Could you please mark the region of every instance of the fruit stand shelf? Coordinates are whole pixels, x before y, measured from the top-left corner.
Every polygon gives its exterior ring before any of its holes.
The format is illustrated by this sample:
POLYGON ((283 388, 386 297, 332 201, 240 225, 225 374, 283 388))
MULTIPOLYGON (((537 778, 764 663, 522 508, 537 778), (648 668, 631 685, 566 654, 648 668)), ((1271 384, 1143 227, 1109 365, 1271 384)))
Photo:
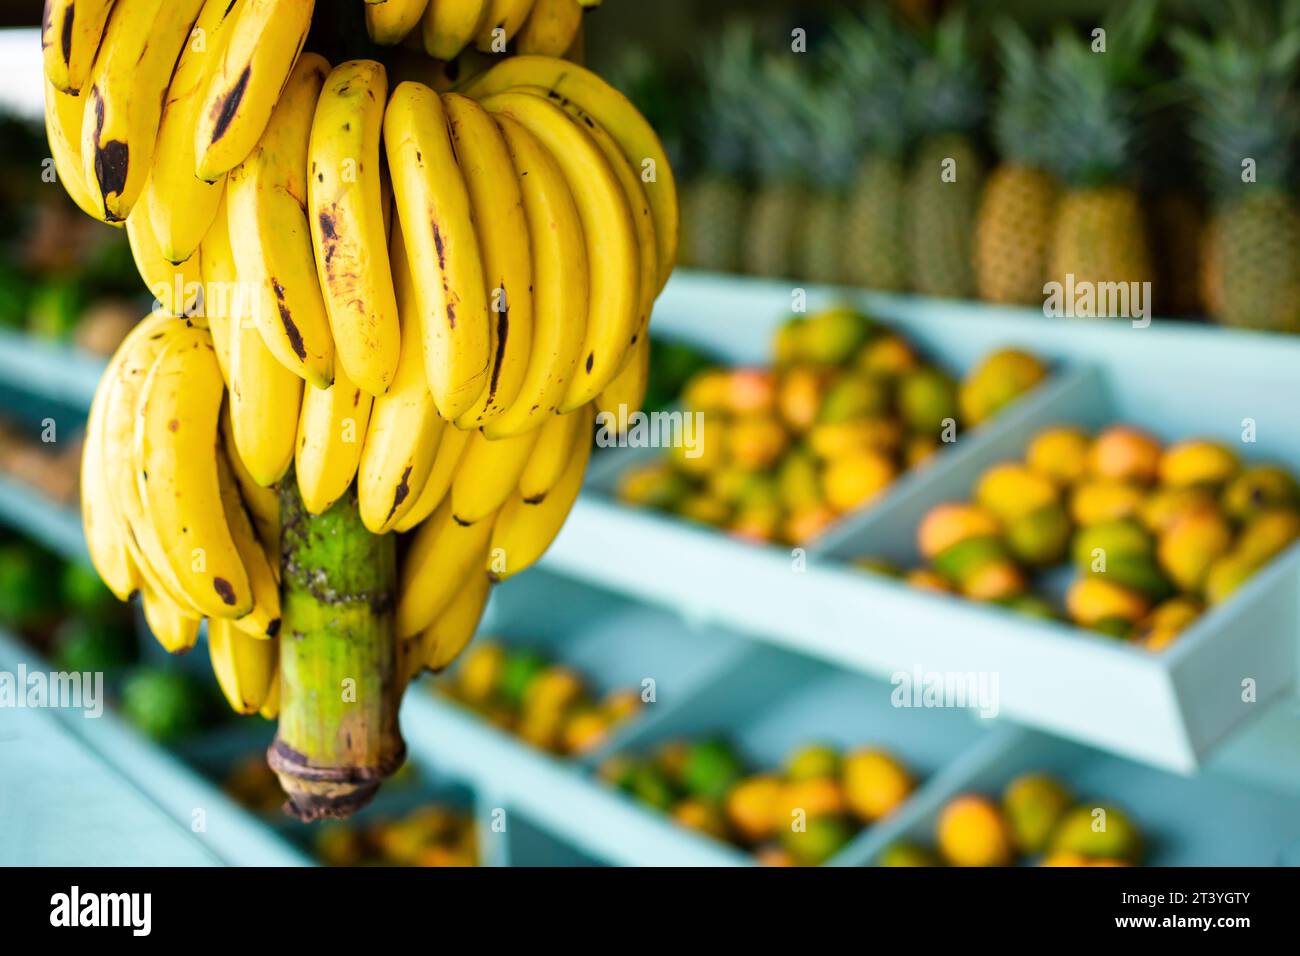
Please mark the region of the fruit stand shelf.
POLYGON ((88 563, 89 559, 79 514, 73 509, 53 503, 36 489, 22 483, 0 476, 0 525, 22 533, 41 543, 67 560, 88 563))
POLYGON ((0 383, 36 395, 79 409, 88 409, 98 380, 106 363, 102 358, 71 347, 43 342, 21 332, 0 329, 0 383))

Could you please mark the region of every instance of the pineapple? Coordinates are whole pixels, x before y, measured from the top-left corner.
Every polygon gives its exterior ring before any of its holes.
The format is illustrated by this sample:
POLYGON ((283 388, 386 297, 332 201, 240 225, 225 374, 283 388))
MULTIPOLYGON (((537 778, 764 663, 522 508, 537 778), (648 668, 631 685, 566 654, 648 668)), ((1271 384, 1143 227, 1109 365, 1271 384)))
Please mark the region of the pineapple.
POLYGON ((746 271, 764 277, 792 277, 796 271, 796 254, 803 226, 807 199, 803 153, 805 149, 802 100, 806 84, 801 74, 803 67, 796 55, 770 53, 761 58, 749 92, 751 126, 749 143, 758 178, 758 187, 752 198, 742 240, 742 262, 746 271))
POLYGON ((1215 319, 1227 325, 1288 332, 1300 332, 1300 213, 1294 192, 1295 152, 1300 136, 1300 99, 1295 88, 1300 58, 1300 3, 1288 3, 1277 21, 1260 15, 1259 6, 1236 2, 1229 7, 1236 19, 1211 42, 1183 31, 1175 35, 1173 43, 1183 58, 1183 81, 1194 98, 1196 113, 1191 125, 1215 205, 1205 237, 1202 283, 1205 301, 1215 319), (1253 160, 1254 182, 1243 181, 1243 161, 1253 160))
POLYGON ((976 222, 974 250, 976 281, 980 297, 993 303, 1030 304, 1041 302, 1047 270, 1047 258, 1059 190, 1055 179, 1044 170, 1046 143, 1038 131, 1043 119, 1044 99, 1041 94, 1041 62, 1028 37, 1008 20, 999 25, 998 37, 1002 55, 1003 76, 996 101, 992 132, 1002 160, 987 179, 976 222))
POLYGON ((960 11, 946 15, 933 32, 931 47, 914 71, 909 89, 911 107, 923 137, 913 158, 906 185, 906 241, 913 288, 924 295, 966 298, 974 295, 973 231, 984 174, 983 160, 972 136, 982 117, 984 107, 980 71, 972 49, 967 18, 960 11))
POLYGON ((797 248, 797 274, 802 278, 821 283, 838 283, 844 280, 844 214, 847 190, 852 179, 858 148, 858 139, 853 126, 845 121, 852 104, 852 92, 843 84, 822 81, 811 83, 802 101, 806 133, 803 140, 808 151, 806 167, 818 188, 809 192, 797 248))
POLYGON ((1117 20, 1106 25, 1106 52, 1095 52, 1073 33, 1059 32, 1045 58, 1043 81, 1046 104, 1043 133, 1051 143, 1050 166, 1066 188, 1057 209, 1048 263, 1048 279, 1067 287, 1071 275, 1075 284, 1091 283, 1098 288, 1105 283, 1153 282, 1154 276, 1144 214, 1135 184, 1138 167, 1140 119, 1136 88, 1142 56, 1154 34, 1154 3, 1149 0, 1135 0, 1121 8, 1117 20))
POLYGON ((906 103, 907 84, 919 52, 911 35, 879 7, 868 18, 846 17, 837 22, 828 53, 832 70, 852 93, 852 121, 863 148, 847 199, 842 234, 842 280, 878 290, 900 291, 909 287, 904 225, 905 153, 909 145, 906 103))

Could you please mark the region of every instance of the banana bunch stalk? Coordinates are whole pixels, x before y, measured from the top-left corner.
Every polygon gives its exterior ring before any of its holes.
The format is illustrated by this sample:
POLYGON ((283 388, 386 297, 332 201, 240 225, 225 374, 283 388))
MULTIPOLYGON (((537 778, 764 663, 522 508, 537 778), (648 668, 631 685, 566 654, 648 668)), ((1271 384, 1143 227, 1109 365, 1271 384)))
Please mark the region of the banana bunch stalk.
POLYGON ((311 0, 62 0, 46 13, 47 124, 57 169, 73 199, 92 216, 125 227, 139 270, 158 302, 111 359, 90 411, 83 463, 83 518, 93 564, 120 600, 138 593, 153 633, 174 654, 194 648, 204 621, 213 671, 233 710, 280 720, 268 758, 301 819, 350 815, 404 759, 396 713, 404 687, 422 671, 447 668, 470 642, 494 585, 535 564, 559 532, 583 485, 596 412, 640 407, 648 373, 650 311, 676 260, 677 202, 672 172, 657 136, 628 100, 591 72, 559 57, 580 41, 583 6, 578 0, 361 0, 372 42, 487 62, 455 88, 409 80, 391 84, 383 53, 333 64, 306 45, 315 35, 311 0))

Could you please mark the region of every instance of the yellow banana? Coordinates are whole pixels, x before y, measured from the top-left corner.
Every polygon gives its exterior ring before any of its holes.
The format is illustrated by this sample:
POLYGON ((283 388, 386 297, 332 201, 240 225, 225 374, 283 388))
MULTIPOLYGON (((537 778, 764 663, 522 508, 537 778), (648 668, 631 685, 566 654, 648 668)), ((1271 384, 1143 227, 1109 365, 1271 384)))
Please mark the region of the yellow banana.
POLYGON ((538 428, 517 437, 491 441, 478 432, 472 436, 456 472, 451 488, 452 509, 455 520, 463 525, 470 525, 491 516, 514 493, 520 477, 543 429, 538 428))
POLYGON ((490 95, 483 103, 490 111, 510 116, 532 132, 557 161, 575 199, 584 230, 590 274, 589 309, 583 346, 576 373, 571 377, 558 410, 565 412, 581 407, 597 395, 621 367, 638 323, 638 273, 640 262, 632 213, 614 171, 592 138, 553 102, 523 90, 490 95))
POLYGON ((675 178, 660 140, 651 126, 626 97, 594 73, 574 63, 549 57, 518 56, 505 59, 467 83, 463 92, 480 100, 492 94, 522 86, 537 86, 572 102, 602 126, 619 145, 622 152, 643 183, 654 215, 659 279, 658 286, 661 292, 676 262, 679 233, 679 215, 675 178))
POLYGON ((478 427, 494 418, 516 398, 528 368, 532 345, 532 275, 528 226, 516 174, 500 130, 489 115, 474 101, 456 94, 443 95, 454 150, 470 196, 472 214, 488 287, 492 360, 487 386, 473 406, 455 420, 460 428, 478 427))
POLYGON ((232 710, 241 715, 257 713, 264 705, 270 693, 278 665, 278 641, 254 638, 243 632, 232 621, 221 619, 210 619, 208 623, 208 645, 211 664, 218 683, 232 710))
POLYGON ((299 407, 302 400, 303 381, 280 363, 268 347, 250 312, 248 295, 238 273, 228 272, 230 263, 236 259, 232 237, 233 222, 224 233, 220 229, 222 216, 203 244, 219 265, 208 270, 209 277, 216 280, 209 288, 223 289, 228 318, 224 323, 228 344, 226 375, 229 382, 229 411, 236 456, 258 485, 267 486, 276 483, 286 472, 294 457, 299 407))
POLYGON ((516 50, 522 55, 562 56, 570 49, 582 24, 583 9, 577 0, 537 0, 516 39, 516 50))
POLYGON ((233 323, 252 320, 248 317, 252 298, 244 294, 240 285, 229 235, 228 211, 223 192, 216 215, 195 256, 201 271, 203 291, 203 313, 210 331, 222 375, 228 386, 230 382, 230 351, 233 323))
POLYGON ((81 155, 81 135, 86 97, 61 93, 47 82, 45 86, 45 120, 47 136, 56 173, 68 194, 82 211, 95 218, 102 218, 103 211, 88 184, 81 155))
MULTIPOLYGON (((540 559, 558 534, 579 494, 591 450, 591 442, 578 441, 559 482, 537 503, 529 503, 517 492, 505 503, 496 517, 489 545, 487 569, 494 580, 504 580, 530 567, 540 559)), ((589 431, 592 419, 589 407, 582 412, 583 424, 579 434, 589 431)))
POLYGON ((487 10, 475 38, 476 47, 482 52, 505 53, 506 47, 523 25, 528 16, 533 4, 533 0, 489 0, 487 10))
POLYGON ((219 449, 216 454, 224 517, 240 558, 249 578, 253 599, 252 611, 233 622, 238 629, 250 636, 263 639, 273 638, 279 634, 281 619, 278 581, 264 549, 257 537, 240 495, 237 483, 225 455, 219 449))
POLYGON ((464 451, 474 433, 449 425, 443 428, 428 479, 415 502, 405 514, 393 524, 393 531, 407 532, 422 522, 440 505, 450 489, 464 451))
POLYGON ((422 34, 425 51, 431 56, 442 61, 452 61, 471 43, 487 13, 488 0, 429 0, 422 22, 422 34))
POLYGON ((425 377, 418 310, 415 306, 412 276, 399 229, 395 231, 392 254, 403 345, 396 375, 389 392, 375 399, 357 473, 358 510, 365 526, 374 534, 383 534, 415 504, 429 476, 445 422, 439 417, 425 377))
POLYGON ((158 356, 141 388, 132 454, 141 501, 163 547, 164 558, 189 600, 208 617, 239 618, 252 611, 253 600, 248 576, 225 520, 214 452, 224 386, 207 331, 187 327, 173 334, 158 356))
POLYGON ((350 381, 340 365, 336 370, 334 383, 328 390, 307 386, 304 392, 295 453, 295 475, 304 505, 310 514, 321 514, 344 494, 356 474, 366 436, 373 400, 372 396, 350 381))
POLYGON ((299 57, 312 20, 314 0, 246 0, 233 21, 231 37, 201 95, 194 135, 195 175, 209 183, 246 160, 263 135, 299 57))
POLYGON ((327 388, 333 380, 334 352, 333 341, 317 274, 310 229, 306 216, 308 144, 314 109, 329 68, 325 59, 310 53, 300 57, 263 136, 246 160, 230 172, 227 183, 229 229, 241 286, 254 298, 252 314, 268 349, 281 364, 317 388, 327 388))
POLYGON ((259 485, 243 464, 234 440, 228 400, 223 407, 222 420, 222 446, 244 503, 255 525, 258 537, 277 577, 279 576, 279 551, 280 527, 278 490, 275 486, 267 487, 259 485))
POLYGON ((41 39, 45 78, 57 90, 66 94, 74 94, 80 91, 86 82, 104 36, 105 29, 114 0, 45 0, 41 39))
MULTIPOLYGON (((382 395, 392 383, 399 356, 399 324, 389 257, 381 183, 380 138, 388 83, 383 65, 372 60, 354 60, 340 64, 329 74, 317 103, 311 128, 307 185, 308 212, 316 266, 334 341, 336 370, 341 365, 350 380, 372 395, 382 395)), ((366 7, 386 7, 397 0, 366 7)))
POLYGON ((600 6, 603 0, 578 0, 580 5, 585 8, 592 8, 600 6))
POLYGON ((125 221, 141 193, 152 161, 164 94, 183 45, 198 14, 202 0, 116 0, 83 96, 87 97, 81 137, 82 167, 101 219, 125 221))
POLYGON ((278 718, 280 707, 281 681, 281 671, 278 661, 264 702, 259 711, 260 716, 267 720, 274 720, 278 718))
POLYGON ((109 496, 105 480, 105 407, 113 373, 107 370, 99 382, 89 411, 83 444, 80 477, 80 501, 83 530, 92 564, 104 582, 119 600, 125 601, 141 586, 142 578, 128 547, 125 527, 109 496))
POLYGON ((575 452, 577 440, 590 441, 591 436, 580 432, 581 426, 587 419, 584 408, 568 414, 550 416, 540 430, 538 441, 519 478, 518 493, 528 504, 538 504, 558 484, 575 452))
POLYGON ((166 596, 147 586, 141 590, 141 606, 150 631, 158 642, 168 653, 178 655, 186 653, 196 645, 202 618, 179 606, 166 596))
POLYGON ((415 296, 423 332, 426 373, 435 404, 443 418, 452 421, 471 408, 486 386, 491 361, 488 302, 483 268, 472 219, 468 192, 453 151, 445 111, 438 95, 421 83, 403 82, 394 89, 385 115, 384 134, 389 169, 393 177, 394 199, 409 261, 420 265, 414 270, 415 296))
POLYGON ((650 364, 650 340, 647 334, 635 344, 622 370, 597 398, 595 403, 599 422, 607 425, 613 433, 618 433, 630 414, 642 410, 648 384, 650 364), (601 415, 609 416, 600 420, 601 415))
POLYGON ((479 570, 472 574, 450 604, 424 633, 421 643, 424 650, 423 665, 436 674, 451 665, 472 640, 476 633, 490 594, 492 582, 485 572, 479 570))
POLYGON ((477 575, 484 565, 485 549, 492 533, 492 521, 484 520, 467 527, 454 520, 449 497, 417 531, 401 565, 395 625, 397 639, 404 639, 423 631, 448 607, 472 575, 477 575))
POLYGON ((555 161, 530 132, 506 115, 496 117, 511 153, 522 194, 531 242, 533 282, 533 343, 525 378, 512 405, 482 428, 485 435, 493 439, 508 437, 536 427, 555 411, 578 362, 584 338, 588 301, 588 263, 582 224, 573 197, 555 161))
POLYGON ((152 167, 140 204, 144 206, 156 237, 162 258, 175 264, 189 259, 216 218, 225 190, 224 174, 211 184, 195 177, 194 137, 202 96, 230 38, 240 0, 206 0, 184 48, 164 100, 152 167))
POLYGON ((365 20, 370 38, 377 44, 391 46, 400 43, 421 21, 429 0, 365 0, 365 20))
POLYGON ((191 254, 187 260, 177 265, 171 263, 162 255, 146 206, 138 203, 126 220, 126 230, 132 255, 139 274, 160 308, 172 315, 189 315, 196 324, 206 325, 206 321, 195 312, 203 284, 200 254, 191 254))

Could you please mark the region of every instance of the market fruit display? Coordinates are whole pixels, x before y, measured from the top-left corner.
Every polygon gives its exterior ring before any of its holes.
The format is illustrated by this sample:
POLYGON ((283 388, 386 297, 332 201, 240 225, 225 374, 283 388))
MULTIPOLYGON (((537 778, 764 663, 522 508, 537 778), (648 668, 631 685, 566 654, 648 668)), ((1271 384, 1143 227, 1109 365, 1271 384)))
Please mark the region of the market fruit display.
POLYGON ((478 865, 477 836, 472 815, 434 802, 402 815, 359 823, 329 823, 313 835, 312 848, 317 857, 327 866, 372 866, 469 867, 478 865))
POLYGON ((860 562, 867 571, 899 575, 916 586, 992 603, 1033 616, 1066 618, 1077 625, 1157 651, 1165 648, 1208 609, 1227 600, 1236 589, 1300 537, 1300 486, 1289 470, 1275 464, 1243 462, 1234 450, 1215 440, 1193 438, 1166 445, 1134 425, 1113 425, 1094 435, 1070 424, 1040 430, 1031 440, 1021 461, 1004 461, 985 470, 975 482, 971 500, 946 502, 931 508, 917 529, 917 548, 925 564, 906 573, 874 558, 860 562), (1065 564, 1073 574, 1061 607, 1035 591, 1035 583, 1065 564))
POLYGON ((597 700, 583 676, 568 666, 548 660, 547 656, 526 647, 504 645, 485 636, 479 638, 447 677, 433 685, 436 690, 477 713, 498 728, 514 734, 534 746, 560 755, 579 756, 600 748, 616 730, 640 713, 643 702, 638 688, 614 688, 597 700))
POLYGON ((721 737, 667 742, 645 757, 622 754, 609 758, 598 770, 602 780, 672 818, 677 824, 752 852, 761 864, 775 866, 820 866, 842 849, 862 829, 891 814, 915 788, 915 777, 899 759, 882 748, 866 747, 846 752, 828 744, 810 743, 790 753, 783 767, 764 772, 751 769, 734 746, 721 737))
POLYGON ((660 460, 630 467, 620 477, 618 495, 623 502, 669 511, 688 519, 717 527, 745 540, 802 544, 846 513, 870 505, 904 472, 920 465, 965 429, 985 422, 1042 380, 1048 369, 1040 359, 1019 349, 1002 349, 987 356, 960 380, 929 360, 899 332, 848 308, 836 308, 785 322, 775 336, 773 365, 768 368, 708 368, 695 375, 682 390, 681 407, 700 422, 700 433, 660 460))
POLYGON ((1140 865, 1145 850, 1143 836, 1124 811, 1108 803, 1081 803, 1060 780, 1050 774, 1031 770, 1009 781, 998 800, 979 793, 964 793, 950 799, 938 813, 931 847, 906 840, 893 843, 875 860, 878 866, 927 866, 992 867, 1031 864, 1068 867, 1140 865))
POLYGON ((646 391, 650 309, 676 263, 677 205, 672 169, 654 131, 626 98, 595 74, 566 59, 583 21, 578 0, 361 4, 347 9, 371 38, 347 37, 369 55, 332 63, 313 46, 335 24, 310 2, 274 0, 118 0, 106 9, 88 71, 70 67, 47 35, 47 122, 57 170, 70 195, 93 217, 125 228, 138 269, 157 302, 111 357, 91 407, 82 462, 82 518, 94 566, 120 600, 139 592, 149 626, 168 652, 186 653, 205 630, 213 671, 233 710, 280 720, 269 757, 299 817, 346 816, 365 803, 404 757, 395 713, 403 687, 424 668, 445 669, 469 643, 493 585, 535 564, 560 529, 582 486, 596 409, 639 408, 646 391), (455 90, 430 60, 424 81, 390 78, 386 48, 410 37, 467 58, 455 90), (343 681, 353 694, 318 693, 343 681))

